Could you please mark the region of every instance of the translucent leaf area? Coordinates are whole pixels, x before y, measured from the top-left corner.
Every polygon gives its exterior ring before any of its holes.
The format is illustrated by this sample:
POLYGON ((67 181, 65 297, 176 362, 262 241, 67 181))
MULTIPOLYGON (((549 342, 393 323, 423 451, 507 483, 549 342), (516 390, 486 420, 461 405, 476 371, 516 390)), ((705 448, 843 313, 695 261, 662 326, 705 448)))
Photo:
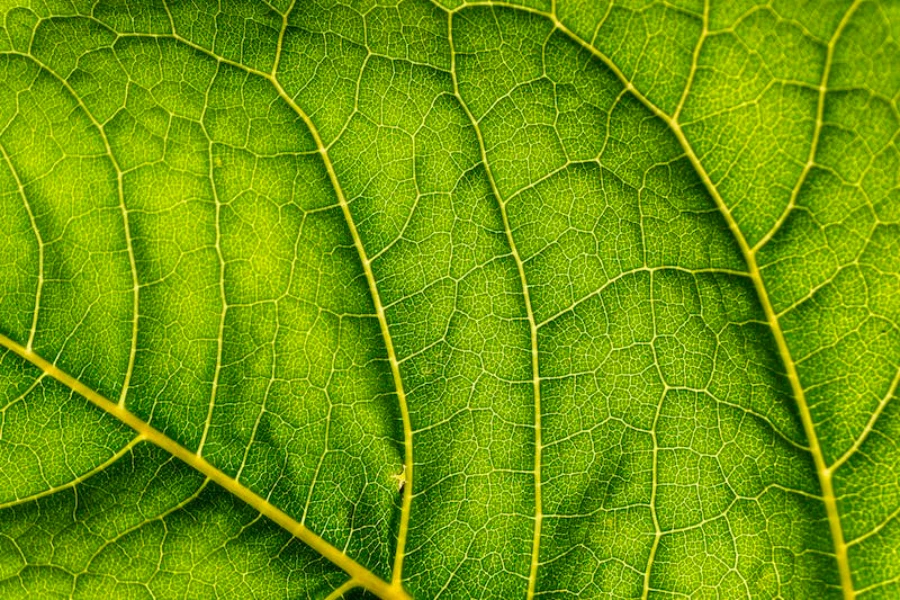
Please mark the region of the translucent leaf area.
POLYGON ((7 0, 0 2, 0 598, 195 599, 454 599, 673 598, 887 599, 900 597, 900 13, 895 0, 474 0, 7 0))

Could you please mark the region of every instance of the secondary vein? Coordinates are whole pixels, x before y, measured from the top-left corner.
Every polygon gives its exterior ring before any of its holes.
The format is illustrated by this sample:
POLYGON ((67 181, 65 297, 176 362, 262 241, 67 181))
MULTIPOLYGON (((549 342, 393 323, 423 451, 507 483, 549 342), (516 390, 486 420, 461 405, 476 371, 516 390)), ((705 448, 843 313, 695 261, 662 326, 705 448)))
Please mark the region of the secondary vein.
POLYGON ((485 142, 478 122, 460 93, 456 68, 456 54, 453 42, 452 27, 454 12, 448 15, 448 34, 451 56, 451 75, 454 94, 470 122, 478 141, 481 161, 500 212, 506 238, 515 263, 522 290, 530 336, 534 416, 534 501, 535 507, 532 546, 527 592, 527 599, 531 600, 535 596, 538 570, 540 562, 540 546, 543 518, 542 485, 542 418, 538 342, 538 327, 534 314, 524 264, 512 233, 506 205, 498 188, 487 158, 485 142))
POLYGON ((123 407, 128 392, 136 360, 138 331, 139 309, 139 297, 140 285, 138 280, 137 269, 128 210, 124 198, 124 174, 112 150, 110 142, 102 125, 94 116, 68 81, 35 57, 27 53, 8 51, 3 54, 20 56, 31 61, 41 70, 47 73, 62 85, 96 129, 105 148, 105 152, 116 174, 118 203, 123 222, 124 234, 132 281, 132 329, 129 356, 118 402, 123 407))
POLYGON ((34 213, 26 195, 24 185, 8 153, 2 143, 0 143, 0 153, 6 163, 15 182, 27 213, 35 236, 38 249, 38 276, 36 286, 34 307, 29 335, 26 347, 32 349, 36 334, 39 316, 44 279, 44 243, 34 213))
MULTIPOLYGON (((303 121, 313 138, 322 159, 362 265, 385 346, 400 409, 404 438, 404 480, 400 519, 394 563, 392 571, 392 587, 401 590, 402 572, 408 533, 413 491, 413 435, 407 399, 400 372, 399 363, 372 267, 348 203, 346 196, 340 183, 327 149, 316 126, 306 113, 286 91, 273 73, 265 76, 272 84, 281 98, 303 121)), ((285 28, 287 25, 287 14, 285 16, 285 28)))
MULTIPOLYGON (((852 600, 856 597, 851 574, 848 555, 832 479, 833 471, 826 463, 813 420, 797 370, 777 315, 773 307, 756 260, 756 248, 751 248, 724 200, 703 166, 689 141, 685 135, 677 118, 665 112, 638 90, 612 59, 573 32, 554 15, 538 9, 509 5, 510 9, 538 15, 550 20, 556 28, 599 60, 615 75, 635 98, 670 128, 718 208, 735 240, 748 267, 748 271, 772 333, 796 403, 822 492, 823 501, 835 552, 840 585, 845 600, 852 600)), ((841 20, 837 34, 842 30, 860 0, 856 0, 841 20)), ((472 2, 457 8, 454 12, 466 6, 481 5, 498 5, 491 0, 472 2)), ((829 44, 830 48, 834 46, 836 37, 829 44)))

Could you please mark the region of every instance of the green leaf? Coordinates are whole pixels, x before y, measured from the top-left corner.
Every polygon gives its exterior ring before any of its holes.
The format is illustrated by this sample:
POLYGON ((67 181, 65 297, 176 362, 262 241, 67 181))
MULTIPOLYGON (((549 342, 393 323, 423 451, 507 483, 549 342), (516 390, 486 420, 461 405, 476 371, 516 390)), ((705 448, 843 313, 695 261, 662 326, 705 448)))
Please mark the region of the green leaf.
POLYGON ((351 598, 525 598, 542 597, 893 598, 900 590, 900 201, 900 4, 887 0, 666 1, 363 1, 11 0, 0 13, 0 598, 351 598))

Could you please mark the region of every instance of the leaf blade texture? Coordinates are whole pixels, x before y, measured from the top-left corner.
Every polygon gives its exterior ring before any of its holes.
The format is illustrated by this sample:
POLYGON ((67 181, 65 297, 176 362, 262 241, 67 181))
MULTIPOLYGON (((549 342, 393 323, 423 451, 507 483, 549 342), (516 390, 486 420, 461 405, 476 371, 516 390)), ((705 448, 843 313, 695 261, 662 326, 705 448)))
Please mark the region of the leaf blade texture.
POLYGON ((14 3, 0 10, 0 390, 0 597, 259 597, 508 598, 565 597, 890 598, 900 591, 897 392, 900 372, 900 155, 897 151, 900 11, 892 2, 775 3, 689 2, 259 2, 224 0, 216 5, 187 2, 14 3))

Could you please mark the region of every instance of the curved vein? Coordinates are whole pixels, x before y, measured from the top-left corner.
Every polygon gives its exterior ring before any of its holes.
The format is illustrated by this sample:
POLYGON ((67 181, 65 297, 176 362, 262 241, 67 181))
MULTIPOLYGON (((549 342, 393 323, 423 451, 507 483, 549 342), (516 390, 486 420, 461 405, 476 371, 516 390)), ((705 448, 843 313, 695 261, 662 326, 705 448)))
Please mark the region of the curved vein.
MULTIPOLYGON (((207 415, 198 448, 196 453, 201 454, 208 436, 212 421, 222 367, 225 326, 229 306, 227 300, 225 285, 225 274, 226 266, 221 242, 222 236, 221 217, 222 205, 215 182, 214 167, 213 142, 201 115, 200 126, 209 143, 207 154, 210 187, 215 205, 215 249, 219 269, 218 278, 218 285, 221 305, 221 309, 216 339, 217 343, 215 366, 207 415)), ((216 70, 205 93, 203 116, 209 104, 209 93, 219 72, 220 63, 216 63, 216 70)))
POLYGON ((73 487, 85 481, 115 463, 123 456, 131 452, 134 447, 144 439, 139 435, 132 439, 131 441, 105 461, 87 472, 80 475, 74 478, 62 485, 52 487, 30 495, 0 504, 0 510, 9 508, 39 499, 73 487))
POLYGON ((17 185, 18 191, 28 215, 38 245, 38 278, 36 288, 32 322, 26 347, 31 349, 36 335, 44 280, 44 243, 33 211, 26 195, 23 183, 8 153, 2 143, 0 143, 0 153, 17 185))
POLYGON ((283 15, 283 20, 279 35, 272 72, 268 78, 282 99, 301 117, 314 139, 337 197, 347 225, 360 258, 384 342, 397 395, 403 428, 404 446, 404 457, 403 474, 404 480, 401 510, 391 585, 402 592, 402 572, 409 526, 413 491, 413 450, 411 422, 406 395, 399 368, 399 363, 386 318, 385 312, 369 258, 360 237, 345 195, 336 175, 328 150, 314 124, 306 113, 283 88, 277 78, 277 74, 283 50, 283 44, 290 14, 297 1, 293 0, 283 15))
POLYGON ((408 404, 399 368, 399 364, 388 325, 384 308, 371 265, 371 260, 368 256, 361 239, 348 203, 325 145, 318 130, 308 115, 285 90, 274 75, 266 76, 282 99, 304 122, 314 140, 327 172, 362 265, 384 342, 399 403, 404 435, 404 472, 405 476, 396 551, 392 574, 392 585, 396 590, 401 590, 402 572, 411 509, 413 486, 413 457, 412 430, 408 404))
POLYGON ((350 579, 337 588, 332 591, 324 600, 339 600, 345 596, 347 592, 358 587, 359 584, 353 579, 350 579))
POLYGON ((110 142, 102 125, 93 115, 66 79, 62 77, 47 65, 30 54, 14 51, 7 51, 2 54, 20 56, 30 61, 42 71, 48 74, 61 84, 96 129, 105 147, 105 152, 116 174, 118 203, 123 222, 126 247, 132 279, 132 323, 131 342, 128 361, 118 402, 120 406, 124 406, 135 364, 137 348, 139 309, 139 285, 136 262, 129 219, 129 212, 125 203, 124 190, 123 172, 112 150, 110 142))
MULTIPOLYGON (((371 262, 363 246, 345 196, 338 180, 327 150, 316 127, 305 112, 284 89, 278 80, 275 72, 267 73, 221 56, 179 35, 174 28, 171 34, 116 34, 121 37, 170 39, 211 57, 219 63, 223 63, 267 80, 275 89, 279 96, 304 122, 315 141, 319 153, 322 157, 361 261, 376 310, 376 315, 385 343, 393 378, 397 391, 404 434, 404 473, 405 479, 397 544, 392 580, 389 588, 379 593, 357 576, 356 583, 383 598, 409 598, 400 584, 401 579, 413 492, 413 462, 412 429, 407 400, 399 370, 399 364, 388 327, 384 310, 371 267, 371 262)), ((121 195, 122 172, 114 158, 104 131, 68 83, 31 55, 18 52, 4 52, 27 58, 52 75, 62 83, 100 132, 118 175, 121 195)), ((130 381, 136 351, 137 331, 137 273, 136 266, 133 270, 135 286, 135 311, 133 343, 126 381, 130 381)), ((131 262, 135 265, 130 233, 126 236, 131 262)), ((307 534, 327 543, 297 522, 295 527, 301 527, 307 534)), ((124 410, 124 395, 128 388, 126 384, 118 407, 124 410)), ((5 345, 4 340, 16 344, 0 333, 0 345, 5 345)), ((124 196, 121 205, 127 223, 127 212, 124 207, 124 196)), ((289 15, 288 11, 283 17, 285 29, 289 15)), ((283 39, 283 31, 279 41, 279 55, 283 39)), ((366 570, 371 578, 384 582, 366 570)), ((107 27, 93 17, 86 17, 91 20, 107 27)), ((317 550, 316 546, 301 538, 317 550)), ((361 570, 366 568, 355 563, 361 570)), ((322 554, 334 562, 330 556, 322 554)), ((331 547, 336 553, 340 551, 331 547)))
POLYGON ((815 163, 815 159, 824 122, 824 108, 833 60, 834 50, 840 37, 854 12, 861 3, 861 0, 854 0, 853 4, 848 8, 830 40, 827 44, 826 57, 818 92, 816 119, 808 156, 797 182, 793 188, 787 205, 775 223, 770 229, 753 247, 754 252, 765 246, 780 229, 796 205, 796 201, 800 191, 815 163))
MULTIPOLYGON (((840 586, 845 600, 853 600, 856 596, 854 589, 845 540, 833 484, 833 472, 825 461, 814 423, 796 367, 778 318, 775 312, 756 260, 756 248, 751 248, 724 200, 702 164, 684 132, 678 120, 664 111, 638 90, 612 59, 573 32, 553 14, 533 8, 500 4, 491 0, 467 3, 451 12, 460 11, 463 7, 477 5, 500 6, 541 16, 551 21, 556 28, 603 63, 642 104, 669 127, 722 215, 744 258, 754 287, 772 333, 796 403, 822 492, 822 496, 838 566, 840 586)), ((852 12, 861 0, 856 0, 842 19, 840 29, 847 23, 852 12)))
POLYGON ((900 369, 899 367, 885 395, 883 396, 875 410, 867 422, 862 432, 853 443, 849 449, 830 466, 831 472, 835 471, 849 460, 860 448, 874 429, 876 423, 882 414, 887 405, 897 392, 900 385, 900 369))
POLYGON ((531 558, 528 578, 527 599, 531 600, 535 596, 543 516, 542 488, 542 461, 541 400, 538 343, 538 328, 533 309, 523 262, 514 239, 507 212, 507 204, 503 199, 497 185, 487 158, 485 142, 478 122, 460 93, 456 68, 456 54, 453 42, 452 28, 454 12, 448 15, 448 36, 450 44, 451 64, 451 75, 454 94, 469 120, 477 138, 481 159, 493 194, 497 201, 507 242, 516 265, 518 277, 521 285, 530 335, 534 415, 534 496, 535 510, 531 558))

